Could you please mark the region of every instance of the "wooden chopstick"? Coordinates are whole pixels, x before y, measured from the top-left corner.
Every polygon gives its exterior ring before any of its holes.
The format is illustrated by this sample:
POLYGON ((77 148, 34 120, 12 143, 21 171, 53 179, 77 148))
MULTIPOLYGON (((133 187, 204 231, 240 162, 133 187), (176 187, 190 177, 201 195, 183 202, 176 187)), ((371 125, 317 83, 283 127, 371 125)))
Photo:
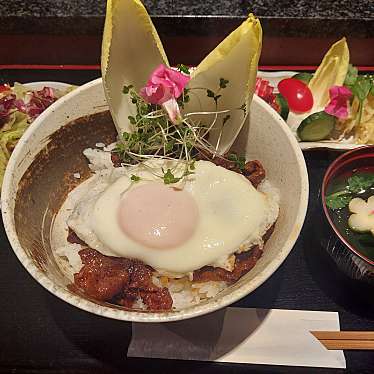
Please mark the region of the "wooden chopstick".
POLYGON ((374 331, 310 331, 327 349, 332 350, 338 350, 342 349, 347 350, 374 350, 374 331))

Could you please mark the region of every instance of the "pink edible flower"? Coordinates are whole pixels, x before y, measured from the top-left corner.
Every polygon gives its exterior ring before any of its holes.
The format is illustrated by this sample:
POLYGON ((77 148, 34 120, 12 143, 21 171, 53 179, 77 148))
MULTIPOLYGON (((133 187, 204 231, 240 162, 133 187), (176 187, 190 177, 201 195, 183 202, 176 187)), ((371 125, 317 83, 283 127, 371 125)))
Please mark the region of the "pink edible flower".
POLYGON ((10 94, 5 96, 0 99, 0 118, 3 118, 8 116, 11 112, 14 107, 14 102, 16 101, 16 97, 14 94, 10 94))
POLYGON ((141 95, 148 103, 161 105, 167 112, 171 121, 175 124, 180 123, 182 119, 176 99, 181 96, 185 87, 189 81, 190 77, 170 68, 167 67, 161 63, 153 72, 145 87, 140 90, 141 95))
POLYGON ((348 117, 348 104, 349 100, 352 96, 351 90, 346 87, 342 86, 332 86, 329 90, 330 102, 325 108, 325 112, 340 119, 344 119, 348 117))

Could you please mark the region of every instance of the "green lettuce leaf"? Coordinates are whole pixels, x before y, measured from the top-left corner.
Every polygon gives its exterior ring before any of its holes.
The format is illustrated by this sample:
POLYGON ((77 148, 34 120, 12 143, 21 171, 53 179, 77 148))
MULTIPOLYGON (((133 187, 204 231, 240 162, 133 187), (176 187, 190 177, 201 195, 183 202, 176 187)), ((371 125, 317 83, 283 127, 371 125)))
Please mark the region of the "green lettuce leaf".
POLYGON ((14 148, 28 126, 27 115, 19 112, 12 113, 12 123, 11 127, 7 130, 2 129, 0 133, 0 186, 4 176, 6 166, 8 161, 10 157, 11 152, 14 148))
POLYGON ((26 94, 29 90, 23 85, 17 82, 15 82, 11 92, 15 94, 17 99, 24 99, 26 94))

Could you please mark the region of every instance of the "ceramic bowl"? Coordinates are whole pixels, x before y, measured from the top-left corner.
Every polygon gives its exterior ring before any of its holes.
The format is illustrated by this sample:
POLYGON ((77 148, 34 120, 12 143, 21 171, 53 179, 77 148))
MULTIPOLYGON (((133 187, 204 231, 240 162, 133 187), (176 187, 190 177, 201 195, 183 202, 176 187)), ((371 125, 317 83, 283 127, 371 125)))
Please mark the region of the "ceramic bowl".
POLYGON ((327 170, 323 180, 321 198, 322 196, 322 203, 325 215, 331 228, 334 232, 338 239, 337 241, 329 241, 329 245, 326 246, 327 250, 334 260, 340 269, 344 271, 351 278, 374 284, 374 255, 370 258, 363 253, 350 242, 346 238, 340 231, 338 227, 334 224, 330 211, 326 205, 325 196, 330 185, 337 177, 351 173, 356 169, 367 168, 374 168, 374 146, 363 146, 343 154, 334 160, 327 170))
POLYGON ((22 264, 37 282, 61 299, 84 310, 103 316, 121 320, 145 322, 162 322, 186 319, 211 312, 231 304, 252 292, 271 276, 289 254, 302 228, 308 203, 308 177, 303 155, 294 136, 279 115, 258 97, 254 98, 250 113, 250 125, 243 129, 234 145, 235 149, 246 155, 248 159, 259 159, 263 164, 270 182, 280 190, 281 200, 279 217, 273 234, 267 243, 263 255, 254 268, 236 283, 209 300, 182 310, 166 312, 144 312, 124 310, 118 306, 93 300, 69 287, 70 280, 57 265, 50 239, 50 233, 54 218, 69 191, 90 175, 86 160, 82 153, 85 148, 95 146, 97 142, 109 143, 115 140, 115 129, 105 101, 101 78, 82 86, 59 100, 42 114, 28 129, 17 145, 8 164, 2 190, 2 212, 4 224, 11 246, 22 264), (78 171, 82 179, 73 178, 78 171))

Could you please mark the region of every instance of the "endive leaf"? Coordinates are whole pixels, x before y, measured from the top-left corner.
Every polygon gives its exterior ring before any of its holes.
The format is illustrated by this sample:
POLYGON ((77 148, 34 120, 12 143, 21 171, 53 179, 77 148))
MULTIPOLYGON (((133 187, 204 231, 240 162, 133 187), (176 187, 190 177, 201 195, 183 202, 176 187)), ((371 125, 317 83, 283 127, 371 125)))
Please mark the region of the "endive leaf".
POLYGON ((329 90, 333 85, 342 86, 346 77, 349 65, 349 49, 345 38, 343 38, 331 46, 331 47, 325 55, 322 61, 308 85, 313 95, 314 103, 312 110, 312 113, 318 109, 323 108, 329 103, 329 90))
MULTIPOLYGON (((216 102, 218 111, 231 110, 231 112, 218 115, 216 123, 209 135, 209 140, 213 146, 217 146, 218 152, 222 154, 228 151, 247 118, 250 103, 252 99, 262 43, 262 30, 259 20, 250 14, 248 18, 213 50, 198 66, 192 73, 189 86, 192 90, 190 95, 191 101, 186 105, 185 112, 205 112, 216 111, 216 102), (225 88, 219 89, 221 77, 228 81, 225 88), (221 95, 217 100, 212 97, 212 92, 216 93, 221 95), (213 91, 208 93, 200 88, 204 88, 213 91), (226 115, 230 115, 229 120, 226 115)), ((210 114, 190 117, 208 126, 213 122, 215 115, 210 114)))
POLYGON ((135 114, 135 108, 129 96, 122 94, 123 85, 133 85, 137 92, 145 85, 152 71, 161 63, 168 65, 168 61, 158 34, 145 8, 140 0, 108 0, 106 17, 103 36, 101 65, 104 89, 107 101, 115 124, 119 133, 131 132, 131 126, 127 116, 135 114))

